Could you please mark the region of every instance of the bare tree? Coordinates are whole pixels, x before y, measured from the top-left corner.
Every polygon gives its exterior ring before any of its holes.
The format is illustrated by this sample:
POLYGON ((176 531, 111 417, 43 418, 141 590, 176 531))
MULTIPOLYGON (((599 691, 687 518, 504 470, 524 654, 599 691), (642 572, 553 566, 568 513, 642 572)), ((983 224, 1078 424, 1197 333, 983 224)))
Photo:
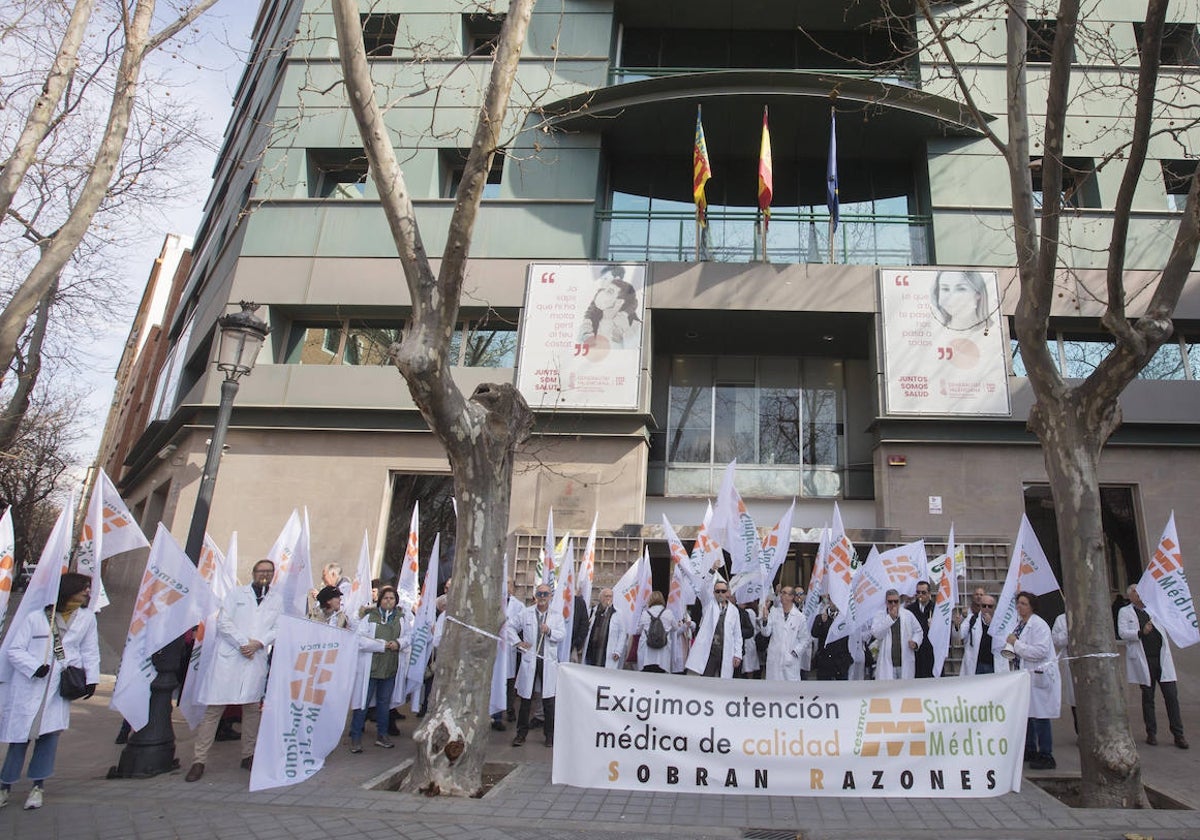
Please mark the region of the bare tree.
MULTIPOLYGON (((1009 0, 1000 8, 1005 17, 1007 68, 1007 130, 1004 139, 990 128, 957 52, 963 45, 960 13, 919 0, 918 10, 974 123, 1005 158, 1011 187, 1013 235, 1020 288, 1014 326, 1022 360, 1036 399, 1027 424, 1041 442, 1056 512, 1070 640, 1077 703, 1084 803, 1101 807, 1145 807, 1139 757, 1130 733, 1120 661, 1115 655, 1098 472, 1101 450, 1122 421, 1118 397, 1173 333, 1172 314, 1196 258, 1200 235, 1196 179, 1194 175, 1169 254, 1143 314, 1133 319, 1127 311, 1126 262, 1131 206, 1153 133, 1194 128, 1195 118, 1164 127, 1163 110, 1173 98, 1160 88, 1160 58, 1169 0, 1148 0, 1134 88, 1120 91, 1131 102, 1133 114, 1102 164, 1122 167, 1120 188, 1114 205, 1107 254, 1106 309, 1099 323, 1112 339, 1085 379, 1068 382, 1058 370, 1047 342, 1051 307, 1062 268, 1063 225, 1072 212, 1072 180, 1063 156, 1071 108, 1080 95, 1078 78, 1073 79, 1073 55, 1081 43, 1094 52, 1116 53, 1104 32, 1083 29, 1080 0, 1058 0, 1052 34, 1030 25, 1028 0, 1009 0), (1047 95, 1040 129, 1031 129, 1026 66, 1030 40, 1048 55, 1047 95), (1041 196, 1034 196, 1031 161, 1034 148, 1041 152, 1041 196)), ((977 6, 961 14, 979 16, 977 6)))
POLYGON ((334 0, 333 9, 344 82, 412 299, 412 317, 402 339, 390 352, 423 416, 447 452, 451 466, 458 509, 454 582, 449 594, 448 621, 436 665, 435 688, 430 711, 415 736, 419 746, 406 788, 433 794, 471 795, 480 788, 489 723, 487 714, 495 641, 465 629, 459 622, 496 631, 503 619, 502 557, 506 546, 514 450, 529 434, 533 417, 524 399, 512 384, 480 385, 468 400, 451 378, 448 351, 456 325, 474 224, 491 163, 499 147, 510 95, 535 0, 512 0, 496 43, 490 79, 480 105, 475 131, 460 183, 439 272, 435 277, 423 244, 411 201, 374 88, 364 45, 358 0, 334 0))
MULTIPOLYGON (((31 186, 31 175, 48 139, 55 135, 55 127, 85 100, 79 90, 72 96, 72 88, 85 89, 96 83, 104 71, 100 69, 83 77, 78 76, 79 53, 93 14, 94 0, 74 0, 53 64, 30 107, 22 128, 11 150, 6 153, 0 175, 0 224, 15 220, 24 236, 37 244, 39 252, 0 313, 0 376, 5 376, 12 364, 29 320, 78 250, 103 203, 122 200, 120 185, 132 186, 137 184, 137 175, 126 170, 129 158, 123 155, 129 137, 144 59, 191 24, 218 0, 199 0, 182 6, 177 17, 155 33, 151 31, 157 0, 122 0, 117 6, 116 21, 111 38, 102 39, 117 61, 104 129, 96 145, 74 160, 83 174, 66 215, 48 230, 13 207, 21 189, 31 186)), ((5 37, 14 30, 5 28, 5 37)), ((107 59, 99 67, 108 67, 107 59)))

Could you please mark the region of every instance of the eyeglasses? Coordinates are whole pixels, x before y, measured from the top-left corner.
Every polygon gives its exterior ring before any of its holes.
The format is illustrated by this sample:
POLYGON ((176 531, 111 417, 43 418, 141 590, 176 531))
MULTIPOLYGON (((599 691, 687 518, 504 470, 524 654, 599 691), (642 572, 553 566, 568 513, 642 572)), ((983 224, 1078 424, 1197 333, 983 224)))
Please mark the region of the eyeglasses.
POLYGON ((543 591, 539 591, 534 594, 538 598, 546 598, 550 597, 551 593, 543 591))
POLYGON ((982 605, 981 608, 983 610, 993 610, 995 609, 994 605, 982 605))
POLYGON ((898 604, 900 603, 899 599, 887 599, 887 604, 898 604))

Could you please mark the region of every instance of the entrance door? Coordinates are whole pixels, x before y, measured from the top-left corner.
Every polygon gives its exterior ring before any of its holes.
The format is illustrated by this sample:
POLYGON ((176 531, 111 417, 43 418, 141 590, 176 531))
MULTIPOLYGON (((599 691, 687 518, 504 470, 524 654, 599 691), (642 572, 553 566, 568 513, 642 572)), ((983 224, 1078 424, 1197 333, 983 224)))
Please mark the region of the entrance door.
POLYGON ((422 577, 426 568, 435 536, 440 534, 439 585, 450 577, 454 554, 456 521, 453 509, 453 478, 447 475, 393 473, 391 477, 391 497, 380 577, 386 583, 395 583, 402 565, 407 545, 414 503, 419 503, 419 543, 418 554, 422 577))

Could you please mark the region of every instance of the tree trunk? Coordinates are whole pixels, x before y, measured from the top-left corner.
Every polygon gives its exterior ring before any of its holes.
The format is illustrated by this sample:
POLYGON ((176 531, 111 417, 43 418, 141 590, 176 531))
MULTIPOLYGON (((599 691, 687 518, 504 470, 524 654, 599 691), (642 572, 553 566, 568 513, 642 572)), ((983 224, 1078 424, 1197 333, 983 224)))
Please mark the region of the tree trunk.
POLYGON ((1061 401, 1040 400, 1030 415, 1030 427, 1040 438, 1055 506, 1068 627, 1068 656, 1081 656, 1070 663, 1077 706, 1083 801, 1089 807, 1123 808, 1149 807, 1141 781, 1140 757, 1130 733, 1122 660, 1117 654, 1109 597, 1111 588, 1105 551, 1098 472, 1101 448, 1120 420, 1115 407, 1088 410, 1073 394, 1061 401))
POLYGON ((496 641, 456 623, 460 622, 497 634, 503 624, 506 582, 501 579, 506 546, 514 448, 528 436, 534 418, 523 397, 511 384, 479 386, 469 402, 484 409, 483 427, 471 447, 451 460, 457 505, 456 558, 447 611, 455 619, 446 623, 434 668, 435 674, 428 715, 413 736, 418 746, 415 763, 403 787, 406 791, 467 796, 479 791, 490 723, 488 712, 496 641))
POLYGON ((58 284, 54 283, 39 303, 37 314, 23 362, 19 362, 17 384, 0 419, 0 452, 8 453, 17 438, 21 424, 30 406, 33 392, 41 372, 42 352, 51 307, 57 294, 58 284))

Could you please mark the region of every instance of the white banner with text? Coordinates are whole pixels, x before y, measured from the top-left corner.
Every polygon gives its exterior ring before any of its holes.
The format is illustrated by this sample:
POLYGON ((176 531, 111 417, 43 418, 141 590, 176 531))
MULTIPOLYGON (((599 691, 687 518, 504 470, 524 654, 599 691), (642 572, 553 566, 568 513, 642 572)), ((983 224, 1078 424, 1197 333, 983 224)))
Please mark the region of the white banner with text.
POLYGON ((553 783, 601 789, 798 796, 989 797, 1020 790, 1029 690, 1028 671, 972 677, 874 682, 785 682, 728 680, 612 670, 565 664, 559 666, 553 783))

